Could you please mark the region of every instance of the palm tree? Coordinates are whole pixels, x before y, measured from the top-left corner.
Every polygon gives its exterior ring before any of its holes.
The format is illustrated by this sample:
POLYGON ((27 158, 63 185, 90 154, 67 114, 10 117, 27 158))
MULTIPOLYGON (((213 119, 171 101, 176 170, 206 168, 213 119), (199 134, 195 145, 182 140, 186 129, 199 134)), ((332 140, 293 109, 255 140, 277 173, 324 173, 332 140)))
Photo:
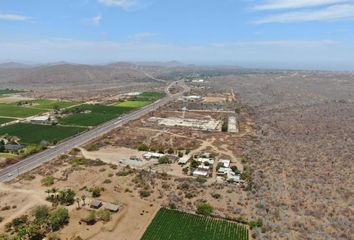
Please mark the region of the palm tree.
POLYGON ((52 192, 51 189, 48 189, 44 191, 48 194, 48 196, 49 198, 49 194, 52 192))
POLYGON ((78 197, 77 196, 76 201, 78 205, 78 210, 80 207, 80 198, 78 197))
POLYGON ((83 205, 86 205, 85 201, 86 197, 85 195, 82 195, 81 198, 83 202, 83 205))

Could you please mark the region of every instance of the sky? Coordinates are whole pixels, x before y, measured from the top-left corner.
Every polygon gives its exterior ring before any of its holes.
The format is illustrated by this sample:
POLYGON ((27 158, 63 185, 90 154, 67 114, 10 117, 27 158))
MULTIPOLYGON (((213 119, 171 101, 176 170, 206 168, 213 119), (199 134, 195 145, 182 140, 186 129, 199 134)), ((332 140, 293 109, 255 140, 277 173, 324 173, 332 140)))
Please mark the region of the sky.
POLYGON ((245 67, 305 69, 354 70, 354 0, 49 0, 0 0, 0 62, 14 61, 32 63, 40 63, 64 61, 76 63, 101 64, 119 61, 180 61, 186 63, 205 64, 237 65, 245 67))

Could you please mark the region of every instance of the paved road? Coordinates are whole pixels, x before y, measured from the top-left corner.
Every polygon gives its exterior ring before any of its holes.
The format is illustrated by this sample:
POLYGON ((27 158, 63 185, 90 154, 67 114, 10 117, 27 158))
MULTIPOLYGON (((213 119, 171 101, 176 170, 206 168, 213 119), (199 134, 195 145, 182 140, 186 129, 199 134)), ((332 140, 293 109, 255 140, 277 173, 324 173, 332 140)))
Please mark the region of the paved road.
POLYGON ((185 85, 183 81, 174 82, 167 86, 165 90, 167 94, 166 97, 156 102, 146 106, 136 111, 122 116, 118 118, 105 123, 91 130, 67 140, 51 148, 36 154, 24 159, 16 164, 10 166, 0 171, 0 182, 6 182, 11 180, 15 178, 19 175, 23 173, 27 172, 39 166, 44 163, 53 159, 67 152, 76 147, 78 147, 104 134, 109 132, 114 129, 122 126, 130 121, 135 120, 150 112, 155 110, 169 102, 176 99, 185 93, 189 91, 189 87, 185 85), (184 88, 183 92, 174 95, 170 94, 169 89, 172 86, 178 84, 184 88))

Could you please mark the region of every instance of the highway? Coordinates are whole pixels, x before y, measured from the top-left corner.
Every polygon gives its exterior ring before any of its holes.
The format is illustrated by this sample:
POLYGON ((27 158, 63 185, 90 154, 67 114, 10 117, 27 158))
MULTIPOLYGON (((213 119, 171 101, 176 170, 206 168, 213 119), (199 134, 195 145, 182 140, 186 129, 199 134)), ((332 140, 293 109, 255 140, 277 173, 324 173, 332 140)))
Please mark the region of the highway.
POLYGON ((15 164, 1 170, 0 171, 0 182, 7 182, 15 178, 21 174, 25 173, 34 169, 38 167, 44 163, 53 159, 67 152, 107 133, 114 129, 122 126, 130 121, 135 120, 155 110, 171 101, 175 100, 184 94, 184 93, 189 91, 189 87, 182 81, 176 81, 166 86, 165 91, 167 94, 165 98, 159 100, 138 110, 121 116, 117 118, 98 126, 93 129, 69 139, 43 151, 28 157, 15 164), (184 88, 183 92, 173 95, 169 91, 170 87, 177 84, 184 88))

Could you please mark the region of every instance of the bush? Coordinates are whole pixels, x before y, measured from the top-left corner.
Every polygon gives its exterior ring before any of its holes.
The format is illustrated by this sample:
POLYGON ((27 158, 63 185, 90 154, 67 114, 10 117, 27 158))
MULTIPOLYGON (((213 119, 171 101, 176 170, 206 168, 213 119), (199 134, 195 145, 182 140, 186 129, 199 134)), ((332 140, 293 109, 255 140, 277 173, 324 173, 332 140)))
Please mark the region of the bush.
POLYGON ((110 184, 112 181, 109 179, 105 179, 103 182, 103 184, 110 184))
POLYGON ((109 210, 105 209, 102 209, 98 211, 97 214, 96 214, 99 219, 105 222, 107 222, 111 220, 111 212, 109 210))
POLYGON ((139 144, 137 147, 138 151, 148 151, 149 149, 149 147, 145 144, 141 143, 143 144, 139 144))
POLYGON ((202 183, 208 182, 206 181, 208 180, 204 177, 198 176, 196 179, 197 182, 202 183))
POLYGON ((168 154, 173 154, 174 153, 174 149, 170 148, 167 150, 168 154))
POLYGON ((216 199, 220 199, 221 197, 221 195, 216 193, 210 195, 212 196, 212 197, 216 199))
POLYGON ((228 119, 225 119, 222 125, 222 132, 227 132, 228 130, 228 119))
POLYGON ((190 193, 186 193, 185 196, 186 198, 191 199, 195 197, 195 194, 188 192, 190 193))
POLYGON ((197 207, 197 214, 206 215, 204 216, 209 216, 211 215, 213 211, 213 207, 209 204, 207 203, 200 203, 197 207))
POLYGON ((188 167, 184 167, 182 170, 182 171, 184 174, 188 174, 189 167, 188 169, 188 167))
POLYGON ((249 225, 251 229, 258 228, 259 228, 263 226, 263 222, 261 218, 258 218, 258 219, 254 221, 251 221, 250 220, 249 225))
POLYGON ((92 187, 94 188, 90 188, 89 190, 92 194, 92 197, 97 198, 95 197, 100 197, 102 189, 99 187, 92 187))
POLYGON ((160 157, 158 161, 159 164, 170 164, 171 163, 170 159, 166 156, 162 156, 164 157, 160 157))
POLYGON ((145 198, 150 196, 150 191, 142 190, 140 192, 139 190, 140 197, 145 198))
POLYGON ((84 222, 88 225, 94 225, 96 222, 96 215, 95 211, 90 211, 88 215, 84 218, 81 220, 84 222))
POLYGON ((47 176, 43 178, 42 177, 41 184, 44 186, 48 186, 46 187, 53 185, 54 183, 54 177, 52 176, 47 176))

